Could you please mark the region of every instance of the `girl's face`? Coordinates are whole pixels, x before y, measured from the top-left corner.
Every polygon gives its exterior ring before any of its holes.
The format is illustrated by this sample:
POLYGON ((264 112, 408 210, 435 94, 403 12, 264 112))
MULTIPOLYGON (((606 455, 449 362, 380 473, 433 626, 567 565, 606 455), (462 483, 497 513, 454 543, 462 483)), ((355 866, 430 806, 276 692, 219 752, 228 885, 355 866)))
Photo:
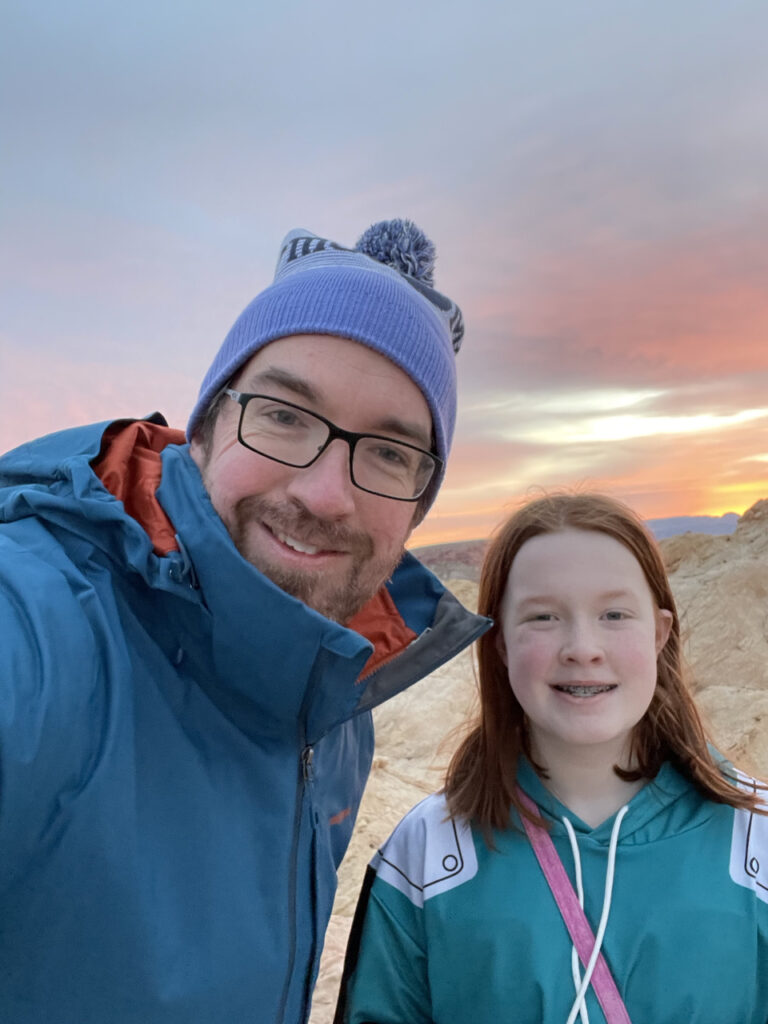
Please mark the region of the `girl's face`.
POLYGON ((499 648, 508 670, 510 685, 528 720, 533 756, 545 766, 553 766, 561 756, 592 749, 619 763, 626 754, 631 731, 646 712, 654 692, 657 676, 656 660, 669 635, 673 613, 657 608, 639 563, 629 549, 606 533, 568 528, 558 533, 535 536, 523 544, 516 556, 508 578, 502 608, 499 648))

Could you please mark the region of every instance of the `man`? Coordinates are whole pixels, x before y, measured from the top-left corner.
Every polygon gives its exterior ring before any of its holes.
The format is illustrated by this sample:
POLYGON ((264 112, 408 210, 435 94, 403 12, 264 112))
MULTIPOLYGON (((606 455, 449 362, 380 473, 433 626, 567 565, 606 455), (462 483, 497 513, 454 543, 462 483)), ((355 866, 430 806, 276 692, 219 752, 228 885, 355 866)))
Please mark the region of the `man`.
POLYGON ((14 1024, 226 1024, 305 1021, 335 886, 335 871, 347 846, 373 753, 371 709, 456 654, 486 628, 486 621, 470 615, 402 547, 438 492, 456 416, 454 354, 462 335, 460 312, 431 286, 431 243, 406 221, 374 225, 352 251, 302 231, 289 234, 281 250, 275 279, 237 319, 206 376, 185 437, 157 416, 66 431, 23 446, 0 460, 0 1018, 14 1024))

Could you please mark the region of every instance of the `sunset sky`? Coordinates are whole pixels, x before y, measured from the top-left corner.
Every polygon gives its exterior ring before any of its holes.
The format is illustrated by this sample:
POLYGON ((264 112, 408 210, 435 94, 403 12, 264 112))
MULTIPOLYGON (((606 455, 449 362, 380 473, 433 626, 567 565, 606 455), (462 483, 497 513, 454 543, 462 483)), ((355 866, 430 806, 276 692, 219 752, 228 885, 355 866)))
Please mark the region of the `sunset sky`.
POLYGON ((237 314, 271 278, 282 236, 300 226, 349 245, 375 220, 399 215, 414 219, 437 244, 436 285, 462 305, 467 331, 458 362, 461 403, 452 460, 440 500, 413 540, 417 544, 485 536, 504 510, 533 488, 576 485, 608 489, 648 517, 741 511, 768 492, 768 4, 735 0, 490 2, 325 0, 72 2, 6 0, 0 20, 0 205, 0 449, 70 425, 161 410, 174 425, 183 426, 211 357, 237 314))

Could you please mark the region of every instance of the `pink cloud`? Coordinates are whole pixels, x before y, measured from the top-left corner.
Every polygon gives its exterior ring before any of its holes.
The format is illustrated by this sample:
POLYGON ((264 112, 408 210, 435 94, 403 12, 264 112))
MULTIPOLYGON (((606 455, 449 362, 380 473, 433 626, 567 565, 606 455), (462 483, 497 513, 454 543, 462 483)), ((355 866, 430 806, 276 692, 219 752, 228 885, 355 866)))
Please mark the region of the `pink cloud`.
POLYGON ((0 451, 5 451, 23 442, 50 432, 92 422, 123 417, 138 417, 159 409, 174 426, 184 427, 199 384, 188 374, 166 368, 163 373, 153 374, 142 363, 132 362, 117 364, 102 360, 75 361, 62 355, 47 353, 34 365, 27 354, 22 354, 5 341, 0 339, 0 358, 3 370, 0 380, 0 451))

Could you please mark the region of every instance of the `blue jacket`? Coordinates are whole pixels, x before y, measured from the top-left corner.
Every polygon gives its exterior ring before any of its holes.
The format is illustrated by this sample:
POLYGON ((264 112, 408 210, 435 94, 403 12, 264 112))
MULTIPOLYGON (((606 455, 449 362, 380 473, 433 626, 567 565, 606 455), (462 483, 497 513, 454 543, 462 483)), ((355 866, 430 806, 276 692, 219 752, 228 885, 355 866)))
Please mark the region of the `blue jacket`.
POLYGON ((178 535, 179 550, 157 555, 144 528, 102 484, 92 468, 107 424, 63 432, 23 446, 0 460, 0 1020, 20 1024, 226 1024, 305 1021, 341 857, 346 849, 373 755, 371 709, 455 655, 488 626, 467 612, 408 554, 387 586, 403 620, 420 637, 386 665, 357 682, 373 647, 365 638, 322 617, 275 586, 241 558, 211 505, 186 446, 170 445, 162 450, 162 477, 156 496, 178 535))

